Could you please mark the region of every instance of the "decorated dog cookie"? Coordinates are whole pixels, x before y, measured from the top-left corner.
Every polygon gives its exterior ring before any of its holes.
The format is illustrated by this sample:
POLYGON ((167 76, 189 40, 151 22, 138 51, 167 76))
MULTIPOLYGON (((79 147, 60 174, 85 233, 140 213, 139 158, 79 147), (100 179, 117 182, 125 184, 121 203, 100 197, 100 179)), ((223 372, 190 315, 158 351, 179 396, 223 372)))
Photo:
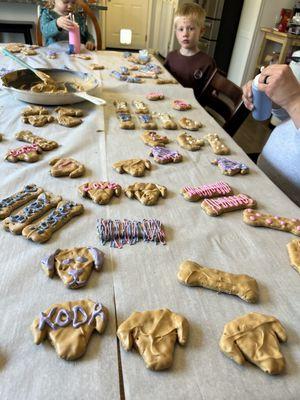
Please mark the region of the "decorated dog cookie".
POLYGON ((27 56, 31 56, 36 55, 38 54, 36 50, 29 48, 24 47, 21 49, 21 53, 27 56))
POLYGON ((169 114, 163 113, 161 113, 157 116, 159 116, 163 128, 169 130, 175 130, 177 129, 177 125, 175 121, 174 122, 172 118, 169 114))
POLYGON ((129 114, 130 114, 130 112, 126 101, 120 100, 115 100, 113 103, 116 109, 116 113, 129 114))
POLYGON ((201 123, 185 117, 183 117, 178 120, 178 122, 180 127, 187 130, 196 131, 201 127, 202 127, 202 125, 201 123))
POLYGON ((201 199, 217 197, 222 196, 228 196, 233 194, 233 189, 226 183, 221 181, 211 184, 205 184, 197 187, 187 186, 180 190, 185 200, 192 201, 192 202, 201 200, 201 199))
POLYGON ((49 162, 49 165, 51 165, 50 174, 55 177, 68 176, 71 178, 75 178, 79 177, 83 175, 85 171, 85 169, 84 165, 72 158, 55 158, 49 162))
POLYGON ((126 81, 127 79, 127 75, 115 70, 112 70, 110 74, 113 77, 121 81, 126 81))
POLYGON ((138 117, 139 120, 141 125, 141 128, 146 129, 150 129, 154 130, 157 129, 157 125, 150 114, 139 114, 138 117))
POLYGON ((54 149, 58 147, 58 143, 54 141, 51 141, 36 135, 29 131, 19 131, 15 136, 17 140, 27 142, 29 143, 38 145, 43 151, 49 151, 54 149))
POLYGON ((23 228, 46 213, 49 210, 57 206, 58 203, 62 200, 61 196, 55 196, 50 193, 41 193, 37 198, 27 205, 16 214, 8 216, 3 222, 4 229, 18 235, 22 233, 23 228))
POLYGON ((24 123, 29 124, 36 127, 41 127, 45 125, 54 121, 55 119, 53 116, 49 115, 31 115, 29 116, 23 116, 22 120, 23 120, 24 123))
POLYGON ((151 170, 151 163, 149 160, 137 159, 132 159, 128 160, 125 160, 114 163, 112 167, 118 172, 122 174, 123 173, 127 173, 135 177, 137 177, 144 176, 146 170, 151 170))
POLYGON ((66 127, 74 127, 80 125, 83 121, 81 118, 69 116, 68 115, 59 113, 57 120, 58 124, 59 124, 66 127))
POLYGON ((148 132, 145 132, 140 136, 143 142, 147 145, 153 147, 157 146, 164 147, 165 147, 165 144, 169 143, 169 140, 167 136, 163 136, 159 135, 155 132, 151 131, 146 131, 148 132))
POLYGON ((143 102, 142 101, 134 100, 132 103, 136 114, 149 114, 149 109, 147 105, 143 102))
POLYGON ((83 116, 83 112, 81 109, 70 107, 57 107, 55 110, 58 114, 60 116, 81 117, 83 116))
POLYGON ((177 141, 180 146, 181 147, 187 150, 192 151, 196 151, 200 150, 204 143, 203 139, 198 139, 189 134, 188 135, 185 131, 177 136, 177 141))
POLYGON ((208 215, 213 216, 218 216, 224 213, 241 209, 252 208, 256 208, 256 201, 250 197, 244 194, 240 194, 236 195, 206 199, 200 204, 202 208, 208 215))
POLYGON ((147 368, 157 371, 167 369, 171 367, 173 360, 174 347, 177 340, 181 345, 185 345, 187 341, 189 332, 189 325, 186 318, 167 309, 156 310, 132 313, 118 328, 117 335, 124 349, 128 351, 135 347, 143 358, 147 368))
POLYGON ((95 70, 103 70, 105 67, 103 65, 95 63, 92 63, 89 65, 90 69, 95 70))
POLYGON ((84 355, 91 335, 95 329, 101 334, 106 328, 108 317, 108 310, 100 303, 96 303, 90 300, 80 300, 76 301, 72 301, 59 304, 54 304, 43 312, 40 313, 39 317, 35 318, 31 326, 31 330, 34 338, 34 343, 38 345, 47 338, 54 347, 59 357, 68 360, 75 360, 84 355))
POLYGON ((178 84, 178 82, 174 79, 172 79, 160 78, 156 80, 156 84, 162 85, 163 84, 178 84))
POLYGON ((165 198, 167 195, 167 187, 156 184, 150 183, 136 183, 131 185, 130 185, 125 189, 125 193, 127 197, 131 198, 135 198, 143 204, 148 206, 155 205, 158 201, 160 197, 165 198))
POLYGON ((190 110, 192 108, 191 104, 188 103, 182 100, 174 100, 172 103, 172 108, 179 111, 183 111, 190 110))
POLYGON ((300 236, 300 219, 292 219, 284 217, 276 216, 270 214, 266 214, 248 209, 243 212, 243 220, 246 224, 254 226, 263 227, 289 232, 295 235, 300 236))
POLYGON ((225 155, 230 154, 230 149, 226 146, 221 138, 216 134, 209 134, 204 136, 204 139, 207 140, 211 147, 214 154, 221 155, 225 155))
POLYGON ((164 99, 164 94, 161 92, 151 92, 146 95, 146 98, 151 101, 155 101, 164 99))
POLYGON ((6 160, 14 163, 19 161, 23 161, 31 163, 38 161, 42 152, 41 148, 36 144, 31 144, 29 145, 21 146, 21 147, 11 150, 9 150, 5 157, 6 160))
POLYGON ((163 72, 162 67, 156 64, 152 63, 148 63, 145 65, 139 66, 139 70, 144 72, 148 72, 148 71, 152 72, 156 74, 159 74, 163 72))
POLYGON ((10 196, 0 200, 0 219, 3 219, 10 215, 12 211, 23 205, 29 201, 37 197, 43 192, 42 188, 38 187, 34 184, 30 184, 25 186, 22 190, 10 196))
POLYGON ((31 224, 26 226, 22 231, 22 235, 26 238, 35 242, 42 243, 48 241, 51 237, 54 232, 59 229, 68 222, 74 217, 83 213, 84 209, 81 204, 77 204, 71 201, 64 200, 59 202, 55 210, 53 210, 45 217, 41 220, 35 224, 31 224))
POLYGON ((211 164, 216 165, 220 168, 222 174, 225 175, 231 176, 235 175, 239 173, 243 175, 249 173, 249 168, 246 164, 242 163, 222 157, 216 159, 211 161, 211 164))
POLYGON ((22 111, 22 116, 26 117, 34 115, 48 115, 49 113, 49 112, 45 107, 39 106, 34 105, 34 106, 31 105, 27 107, 22 111))
POLYGON ((285 360, 280 350, 279 341, 283 342, 287 341, 286 331, 279 321, 275 317, 257 313, 250 313, 240 317, 236 318, 225 325, 223 333, 219 343, 221 349, 224 354, 240 365, 244 365, 247 360, 254 364, 263 371, 269 374, 278 374, 282 373, 285 367, 285 360))
POLYGON ((125 113, 118 113, 119 125, 121 129, 123 129, 130 130, 135 129, 135 124, 132 120, 132 118, 131 114, 125 113))
POLYGON ((79 248, 75 248, 62 250, 58 249, 53 253, 48 255, 41 260, 42 267, 48 277, 52 279, 56 273, 63 282, 66 287, 70 289, 77 289, 87 285, 90 276, 92 271, 93 267, 98 271, 102 269, 104 255, 100 250, 94 247, 83 247, 79 248))
POLYGON ((115 220, 99 219, 97 225, 97 229, 101 244, 104 245, 107 243, 112 247, 121 249, 125 244, 133 245, 142 239, 145 242, 153 242, 157 244, 161 243, 165 246, 166 242, 164 228, 162 224, 159 220, 153 219, 139 221, 126 219, 124 220, 115 220))
POLYGON ((154 157, 154 159, 157 163, 164 164, 174 162, 172 163, 177 163, 182 161, 182 156, 179 152, 172 150, 167 149, 163 147, 162 147, 157 146, 152 148, 150 153, 148 154, 153 157, 154 157))
POLYGON ((180 283, 189 286, 198 286, 224 293, 235 295, 250 303, 256 303, 258 299, 259 289, 255 279, 247 275, 234 274, 215 269, 204 267, 194 262, 187 260, 180 265, 177 277, 180 283))
POLYGON ((82 197, 86 197, 92 199, 94 203, 102 205, 108 204, 113 196, 119 197, 122 192, 121 186, 115 183, 111 182, 105 182, 99 181, 97 182, 90 182, 80 185, 78 189, 82 197))
POLYGON ((295 239, 293 240, 287 244, 287 248, 289 256, 291 266, 299 273, 300 273, 300 240, 295 239))

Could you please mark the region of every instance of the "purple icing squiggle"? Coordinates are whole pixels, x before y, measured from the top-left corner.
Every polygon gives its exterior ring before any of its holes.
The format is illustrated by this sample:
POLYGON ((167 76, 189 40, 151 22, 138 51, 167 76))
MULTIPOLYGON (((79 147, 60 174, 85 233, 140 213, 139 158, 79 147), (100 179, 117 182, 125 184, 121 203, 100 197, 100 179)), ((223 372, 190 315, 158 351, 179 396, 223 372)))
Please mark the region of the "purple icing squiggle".
POLYGON ((100 270, 103 264, 104 256, 102 252, 98 249, 94 247, 88 246, 88 249, 90 253, 93 258, 96 270, 100 270))

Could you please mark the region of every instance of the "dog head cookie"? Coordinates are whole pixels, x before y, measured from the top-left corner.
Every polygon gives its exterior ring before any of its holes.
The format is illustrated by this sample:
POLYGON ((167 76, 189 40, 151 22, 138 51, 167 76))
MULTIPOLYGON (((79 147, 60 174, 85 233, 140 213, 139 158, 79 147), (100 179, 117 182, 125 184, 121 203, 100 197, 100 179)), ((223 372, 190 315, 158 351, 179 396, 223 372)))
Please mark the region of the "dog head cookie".
POLYGON ((67 302, 60 304, 54 304, 43 312, 41 312, 39 317, 35 318, 31 326, 31 330, 34 338, 34 343, 38 345, 47 338, 54 347, 59 357, 68 360, 75 360, 81 357, 85 353, 91 334, 95 328, 101 334, 105 329, 108 318, 108 310, 100 303, 96 303, 90 300, 80 300, 78 301, 67 302))
POLYGON ((72 158, 55 158, 49 162, 49 165, 51 165, 50 174, 55 177, 68 176, 71 178, 75 178, 79 177, 83 175, 85 171, 85 169, 84 165, 72 158))
POLYGON ((201 127, 202 127, 202 124, 199 122, 197 122, 185 117, 183 117, 178 120, 178 122, 180 127, 187 130, 196 131, 201 127))
POLYGON ((164 99, 164 94, 161 92, 151 92, 146 95, 146 98, 151 101, 155 101, 164 99))
POLYGON ((177 141, 180 146, 181 147, 187 150, 191 151, 195 151, 200 150, 203 145, 204 145, 204 141, 201 139, 194 138, 193 136, 188 134, 184 132, 177 136, 177 141))
POLYGON ((96 203, 102 205, 108 204, 113 196, 119 197, 122 192, 121 186, 115 183, 111 182, 105 182, 99 181, 101 182, 89 182, 81 185, 78 189, 82 197, 87 197, 91 199, 96 203))
POLYGON ((146 170, 151 170, 151 163, 149 160, 137 159, 132 159, 128 160, 125 160, 114 163, 112 167, 119 173, 127 173, 133 176, 137 177, 144 176, 146 170))
POLYGON ((191 104, 188 103, 182 100, 174 100, 172 104, 172 108, 179 111, 183 111, 190 110, 192 108, 191 104))
POLYGON ((275 317, 257 313, 250 313, 231 321, 225 325, 223 333, 219 343, 221 349, 224 354, 240 365, 244 365, 247 360, 259 367, 263 371, 269 374, 278 374, 282 373, 285 367, 285 360, 280 350, 279 341, 283 342, 287 341, 286 331, 279 321, 275 317))
POLYGON ((165 144, 169 143, 169 140, 167 136, 163 136, 159 135, 155 132, 151 131, 146 131, 148 132, 144 132, 141 136, 142 141, 147 145, 153 147, 157 146, 164 147, 165 147, 165 144))
POLYGON ((247 302, 253 303, 257 302, 259 290, 255 279, 247 275, 234 274, 215 269, 204 267, 194 262, 187 260, 180 265, 177 277, 180 283, 189 286, 198 286, 224 293, 235 295, 247 302))
POLYGON ((63 282, 66 287, 70 289, 77 289, 86 285, 94 267, 98 272, 102 269, 104 254, 99 249, 92 247, 82 247, 80 248, 75 248, 62 250, 58 249, 53 254, 48 255, 41 260, 42 267, 49 278, 53 278, 56 273, 63 282))
POLYGON ((39 106, 33 105, 35 106, 29 106, 25 108, 22 112, 22 116, 26 117, 34 115, 48 115, 49 113, 49 112, 45 107, 39 106))
POLYGON ((192 201, 199 201, 200 199, 216 197, 220 196, 227 196, 233 194, 233 190, 227 183, 220 181, 222 182, 218 182, 211 184, 205 184, 197 187, 187 186, 180 190, 185 200, 192 201))
POLYGON ((235 175, 239 173, 243 175, 248 173, 249 172, 249 168, 246 164, 242 163, 222 157, 216 159, 211 161, 211 164, 216 165, 220 168, 222 174, 231 176, 235 175))
POLYGON ((252 208, 256 208, 256 201, 250 197, 244 194, 239 194, 237 195, 228 196, 224 197, 210 198, 206 199, 201 203, 201 207, 208 215, 213 216, 218 216, 224 213, 241 209, 252 208))
POLYGON ((129 318, 120 325, 117 331, 117 335, 124 349, 128 351, 134 346, 143 358, 147 368, 157 371, 166 369, 171 367, 173 360, 174 347, 177 340, 182 345, 186 344, 189 332, 189 325, 186 318, 167 309, 131 313, 129 318))
POLYGON ((150 156, 154 157, 154 160, 158 163, 162 164, 169 163, 174 162, 172 163, 177 163, 182 161, 182 156, 179 152, 167 149, 162 147, 156 146, 151 149, 150 156))
POLYGON ((9 150, 5 157, 5 159, 9 161, 14 163, 18 161, 23 161, 31 163, 34 162, 38 161, 42 152, 41 148, 37 145, 35 144, 32 144, 24 146, 11 150, 9 150))
POLYGON ((48 140, 36 135, 29 131, 19 131, 15 136, 17 140, 27 142, 29 143, 38 145, 43 151, 49 151, 54 149, 58 147, 58 143, 57 142, 48 140))
POLYGON ((29 116, 23 116, 22 120, 23 120, 24 123, 29 124, 36 127, 41 127, 45 125, 54 121, 55 120, 53 116, 49 115, 31 115, 29 116))
POLYGON ((292 219, 284 217, 276 216, 269 214, 265 214, 260 212, 256 212, 250 209, 246 209, 243 213, 243 221, 248 225, 265 227, 284 231, 289 232, 295 235, 300 236, 300 219, 292 219))
POLYGON ((128 186, 125 190, 125 195, 130 198, 135 198, 141 202, 142 204, 150 206, 151 205, 155 205, 158 201, 160 196, 161 197, 165 198, 167 194, 167 188, 163 186, 151 183, 137 183, 128 186))
POLYGON ((225 145, 223 140, 216 134, 209 134, 203 137, 205 138, 203 139, 207 140, 211 147, 213 152, 218 155, 225 155, 230 154, 230 149, 225 145))

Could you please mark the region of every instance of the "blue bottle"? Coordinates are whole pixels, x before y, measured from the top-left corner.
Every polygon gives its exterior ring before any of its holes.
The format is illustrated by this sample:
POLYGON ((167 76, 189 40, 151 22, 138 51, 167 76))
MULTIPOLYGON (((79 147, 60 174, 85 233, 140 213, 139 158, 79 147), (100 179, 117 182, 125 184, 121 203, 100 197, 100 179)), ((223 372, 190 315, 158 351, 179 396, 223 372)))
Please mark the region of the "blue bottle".
POLYGON ((258 81, 260 74, 258 74, 254 79, 252 83, 252 87, 253 103, 254 107, 252 113, 252 115, 255 120, 262 121, 269 119, 271 115, 272 107, 272 102, 270 98, 265 94, 265 92, 259 90, 258 87, 258 81))

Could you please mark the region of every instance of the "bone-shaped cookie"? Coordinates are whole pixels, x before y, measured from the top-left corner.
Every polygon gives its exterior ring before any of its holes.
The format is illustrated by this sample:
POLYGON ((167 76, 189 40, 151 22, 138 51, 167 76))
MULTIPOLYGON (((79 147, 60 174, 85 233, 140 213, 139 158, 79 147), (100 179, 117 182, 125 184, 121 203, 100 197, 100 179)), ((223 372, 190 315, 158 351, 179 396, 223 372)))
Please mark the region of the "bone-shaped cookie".
POLYGON ((293 240, 287 244, 287 248, 291 266, 299 273, 300 273, 300 240, 296 239, 293 240))
POLYGON ((58 143, 33 134, 32 132, 28 131, 21 131, 15 134, 15 136, 17 140, 27 142, 29 143, 38 145, 43 151, 49 151, 58 147, 58 143))
POLYGON ((42 267, 48 277, 52 279, 56 273, 63 282, 66 287, 70 289, 77 289, 87 285, 90 276, 93 268, 97 271, 101 270, 103 264, 104 254, 98 249, 94 247, 82 247, 78 248, 72 248, 63 250, 59 249, 43 258, 41 262, 42 267))
POLYGON ((84 209, 81 204, 77 204, 71 201, 63 201, 59 202, 55 210, 52 210, 48 215, 38 222, 34 224, 27 225, 22 231, 22 235, 26 238, 35 242, 42 243, 48 241, 51 237, 54 232, 59 229, 68 222, 74 217, 83 213, 84 209))
POLYGON ((157 129, 157 125, 150 114, 138 114, 138 118, 140 122, 142 130, 143 129, 149 129, 153 130, 157 129))
POLYGON ((121 186, 117 184, 112 182, 99 181, 97 182, 88 182, 78 187, 78 189, 82 197, 86 197, 92 199, 96 203, 102 205, 108 204, 113 196, 119 197, 122 192, 121 186))
POLYGON ((179 84, 177 83, 179 82, 174 79, 173 79, 160 78, 156 80, 156 84, 162 85, 163 84, 179 84))
POLYGON ((14 163, 19 161, 23 161, 31 163, 36 162, 38 161, 42 152, 42 150, 38 145, 34 144, 30 144, 28 145, 22 146, 18 148, 14 149, 8 151, 5 157, 6 160, 14 163))
POLYGON ((76 178, 83 175, 85 171, 85 168, 83 164, 72 158, 55 158, 49 162, 49 166, 50 164, 52 166, 50 170, 51 175, 55 177, 68 176, 71 178, 76 178))
POLYGON ((206 199, 200 204, 202 208, 208 215, 213 216, 218 216, 224 213, 241 209, 252 208, 256 208, 256 201, 249 196, 242 194, 236 195, 206 199))
POLYGON ((223 140, 216 134, 208 134, 204 136, 204 138, 210 145, 214 154, 221 155, 225 155, 230 154, 230 150, 225 144, 223 140))
POLYGON ((215 269, 204 267, 194 262, 187 260, 180 265, 177 277, 180 283, 189 286, 200 286, 205 288, 238 296, 243 300, 250 303, 255 303, 258 299, 259 291, 257 283, 255 279, 247 275, 241 274, 234 274, 215 269))
POLYGON ((143 358, 147 368, 157 371, 166 369, 171 367, 173 360, 174 347, 177 340, 181 345, 185 345, 187 341, 189 332, 189 325, 186 318, 167 309, 154 310, 141 312, 134 312, 120 325, 117 331, 117 335, 124 349, 128 351, 135 347, 143 358))
POLYGON ((199 122, 198 122, 186 117, 183 117, 178 120, 178 122, 180 127, 184 129, 194 131, 196 131, 203 125, 199 122))
POLYGON ((38 345, 47 338, 54 347, 59 357, 68 360, 75 360, 84 355, 91 335, 95 329, 101 334, 106 328, 108 317, 108 310, 102 304, 87 300, 72 301, 59 304, 54 304, 44 311, 40 313, 39 317, 35 318, 31 326, 31 330, 34 338, 34 343, 38 345))
POLYGON ((165 144, 168 144, 170 140, 169 139, 167 136, 162 136, 152 131, 149 131, 145 132, 140 136, 143 142, 147 145, 153 147, 157 146, 164 147, 165 147, 165 144))
POLYGON ((249 209, 243 212, 243 220, 246 224, 254 226, 263 227, 280 230, 284 231, 289 232, 295 235, 300 236, 300 219, 292 218, 294 219, 284 217, 276 216, 255 211, 249 209))
POLYGON ((220 169, 222 174, 232 176, 239 173, 243 175, 248 173, 249 172, 249 168, 246 164, 242 163, 222 157, 216 159, 211 161, 211 164, 216 165, 218 165, 219 169, 220 169))
POLYGON ((3 219, 10 215, 12 211, 28 202, 33 199, 38 197, 43 191, 43 188, 38 187, 34 184, 30 184, 25 186, 22 190, 10 196, 0 200, 0 219, 3 219))
POLYGON ((172 163, 177 163, 182 161, 182 156, 179 152, 172 150, 167 149, 163 147, 162 147, 157 146, 152 148, 150 153, 148 154, 153 157, 154 157, 154 160, 158 163, 162 164, 169 163, 174 162, 172 163))
POLYGON ((128 160, 124 160, 114 163, 112 166, 117 172, 121 174, 123 173, 127 173, 133 176, 138 177, 144 176, 146 170, 151 170, 151 163, 149 160, 137 159, 132 159, 128 160))
POLYGON ((128 186, 125 190, 125 195, 130 198, 135 198, 143 204, 148 206, 155 205, 158 201, 160 197, 165 198, 167 195, 167 188, 163 186, 157 184, 149 183, 137 183, 128 186))
POLYGON ((222 196, 227 196, 233 194, 232 188, 225 182, 220 181, 212 184, 205 184, 197 187, 187 186, 181 189, 181 193, 185 200, 192 201, 199 201, 200 199, 217 197, 222 196))
POLYGON ((279 341, 283 342, 287 341, 286 331, 279 321, 275 317, 257 313, 250 313, 231 321, 225 325, 223 333, 219 343, 221 349, 224 354, 240 365, 244 365, 247 360, 259 367, 263 371, 269 374, 278 374, 282 373, 285 367, 285 360, 280 350, 279 341))
POLYGON ((191 104, 188 103, 182 100, 174 100, 172 103, 172 108, 179 111, 184 111, 188 110, 192 108, 191 104))
POLYGON ((178 135, 176 140, 180 146, 181 147, 187 150, 191 151, 195 151, 200 150, 204 143, 203 139, 198 139, 189 134, 188 134, 185 132, 178 135))
POLYGON ((36 127, 41 127, 45 125, 54 121, 55 119, 53 116, 49 115, 31 115, 27 116, 23 116, 22 121, 25 123, 30 124, 36 127))
POLYGON ((23 228, 28 225, 35 220, 40 217, 52 208, 56 207, 58 203, 62 200, 61 196, 55 196, 50 193, 46 192, 40 194, 36 199, 27 205, 17 213, 8 217, 3 221, 3 225, 4 229, 18 235, 22 233, 23 228))

